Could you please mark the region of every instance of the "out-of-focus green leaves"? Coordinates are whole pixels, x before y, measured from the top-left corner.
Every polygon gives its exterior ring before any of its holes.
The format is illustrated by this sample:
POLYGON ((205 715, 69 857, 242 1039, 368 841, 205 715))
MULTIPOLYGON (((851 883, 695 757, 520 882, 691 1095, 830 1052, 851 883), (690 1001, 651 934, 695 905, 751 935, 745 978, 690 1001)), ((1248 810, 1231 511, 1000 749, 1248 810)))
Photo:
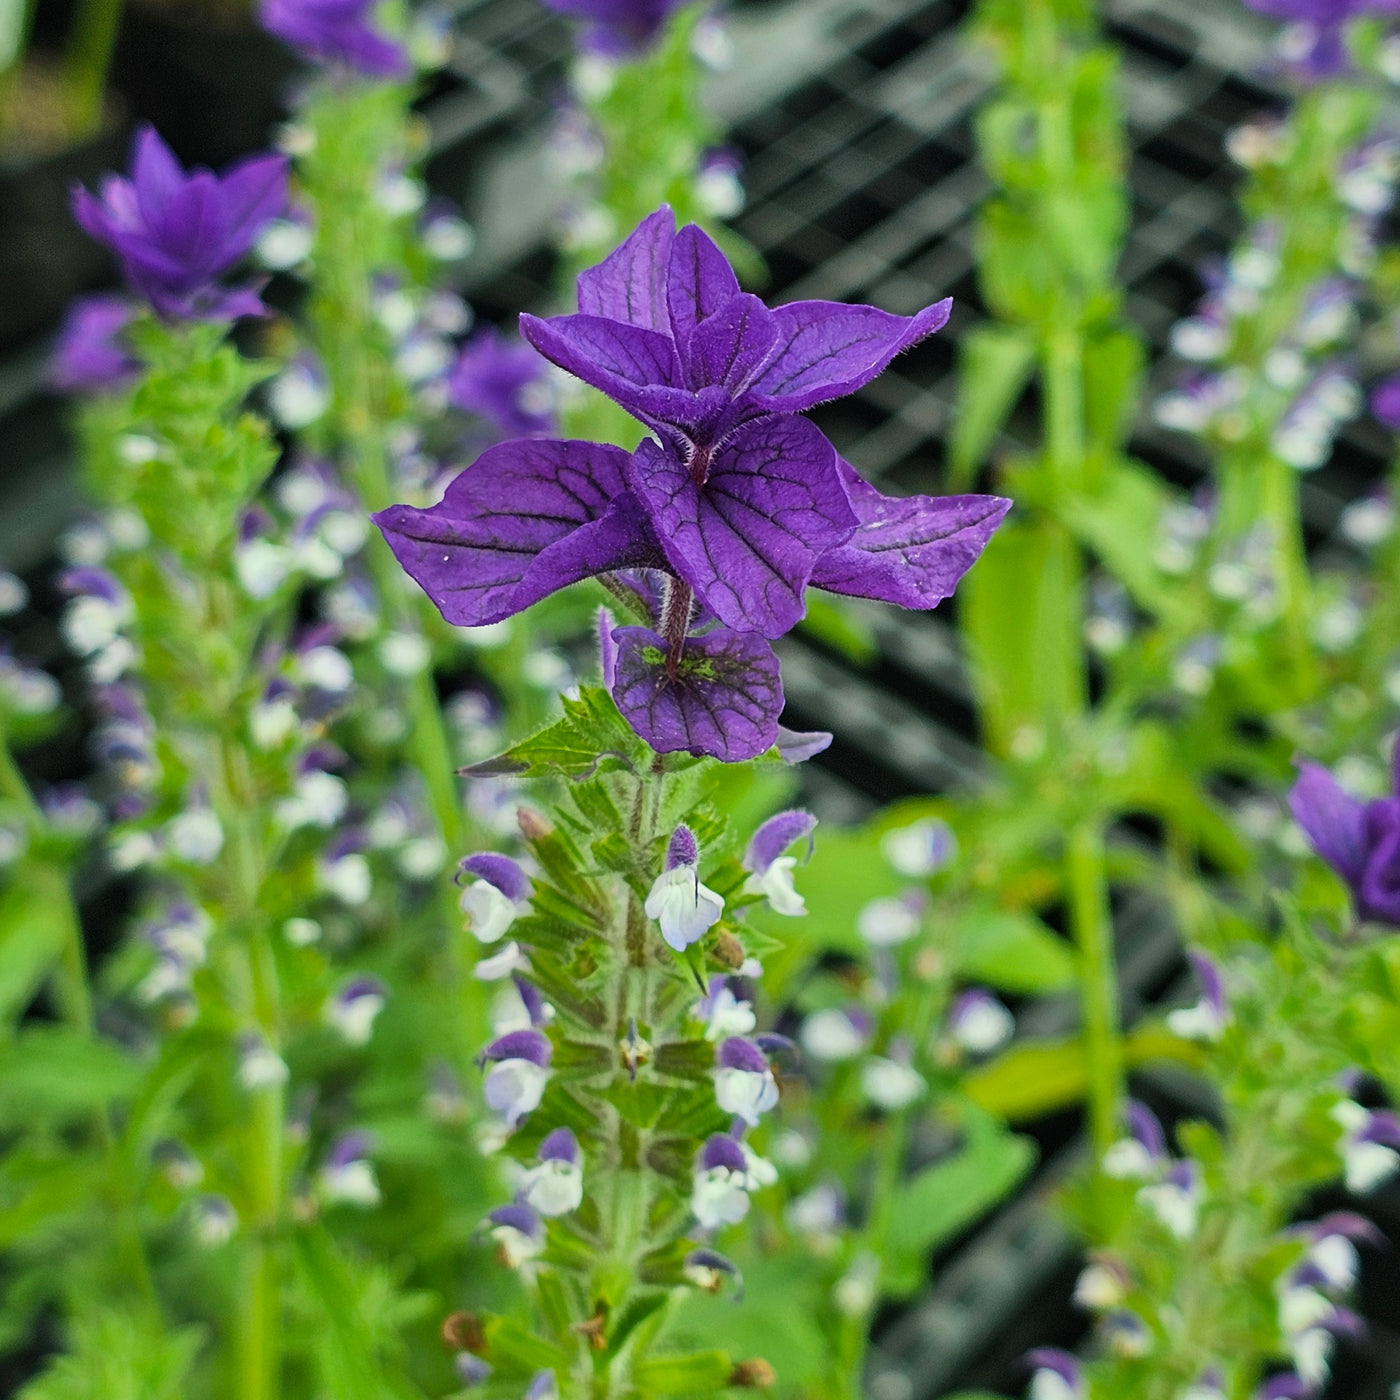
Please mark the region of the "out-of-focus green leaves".
POLYGON ((987 323, 973 327, 963 334, 958 345, 959 384, 958 403, 949 449, 950 481, 955 490, 971 486, 977 470, 1029 380, 1036 362, 1036 342, 1025 326, 987 323))
MULTIPOLYGON (((988 1064, 969 1073, 964 1083, 965 1092, 981 1107, 1009 1121, 1026 1120, 1082 1101, 1088 1084, 1082 1039, 1075 1036, 1015 1043, 988 1064)), ((1180 1039, 1156 1023, 1145 1023, 1124 1037, 1124 1062, 1129 1068, 1167 1060, 1193 1069, 1200 1066, 1204 1057, 1200 1045, 1180 1039)))
POLYGON ((961 976, 1014 993, 1044 994, 1064 990, 1075 983, 1076 957, 1072 948, 1032 913, 999 908, 989 903, 978 902, 959 913, 950 932, 956 969, 961 976))
POLYGON ((19 1400, 120 1400, 182 1400, 189 1393, 185 1384, 204 1335, 198 1326, 167 1330, 141 1323, 114 1307, 75 1316, 69 1324, 69 1350, 53 1360, 48 1369, 19 1392, 19 1400))
MULTIPOLYGON (((45 865, 31 863, 13 875, 0 891, 0 1028, 11 1024, 29 1005, 60 958, 64 945, 72 935, 72 911, 62 872, 45 865)), ((0 1050, 0 1067, 4 1056, 0 1050)))
POLYGON ((883 1289, 892 1296, 906 1296, 920 1288, 926 1273, 928 1252, 972 1222, 1003 1198, 1022 1178, 1035 1160, 1035 1148, 1030 1140, 1010 1133, 988 1114, 969 1108, 963 1113, 964 1142, 952 1156, 923 1169, 897 1187, 891 1203, 887 1245, 889 1251, 882 1273, 883 1289))
POLYGON ((960 598, 971 667, 989 747, 999 756, 1036 751, 1067 716, 1083 707, 1085 678, 1079 666, 1081 605, 1078 549, 1064 531, 1049 523, 1011 521, 1000 528, 961 587, 960 598))

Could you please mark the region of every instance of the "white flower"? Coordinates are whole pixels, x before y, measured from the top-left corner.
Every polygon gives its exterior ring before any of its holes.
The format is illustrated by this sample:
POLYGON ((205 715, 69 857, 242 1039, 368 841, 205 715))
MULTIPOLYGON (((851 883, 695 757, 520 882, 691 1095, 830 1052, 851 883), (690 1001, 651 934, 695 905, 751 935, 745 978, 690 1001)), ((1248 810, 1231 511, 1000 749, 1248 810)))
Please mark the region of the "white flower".
POLYGON ((539 1105, 549 1076, 548 1069, 525 1059, 504 1059, 494 1063, 487 1072, 484 1081, 484 1097, 491 1108, 505 1116, 508 1124, 513 1127, 521 1118, 539 1105))
POLYGON ((746 1036, 756 1028, 756 1016, 750 1002, 736 998, 726 984, 721 984, 710 997, 694 1006, 691 1014, 694 1019, 706 1022, 705 1039, 713 1043, 734 1036, 746 1036))
POLYGON ((311 648, 300 656, 297 667, 299 679, 305 684, 334 694, 348 690, 353 682, 353 670, 350 662, 343 652, 330 645, 320 645, 311 648))
POLYGON ((386 670, 395 676, 410 677, 419 674, 427 667, 430 659, 430 650, 426 641, 418 634, 391 632, 381 640, 378 647, 379 657, 386 670))
POLYGON ((861 1067, 861 1081, 863 1092, 873 1105, 887 1112, 898 1112, 921 1098, 927 1089, 926 1080, 910 1066, 882 1056, 870 1056, 861 1067))
POLYGON ((714 1229, 724 1225, 737 1223, 745 1217, 749 1210, 748 1179, 746 1173, 719 1166, 695 1174, 690 1208, 703 1229, 714 1229))
POLYGON ((796 857, 782 856, 773 860, 766 870, 759 874, 749 874, 744 887, 746 893, 764 896, 774 912, 787 916, 800 916, 806 914, 806 906, 803 898, 795 889, 792 875, 797 863, 796 857))
POLYGON ((583 1172, 578 1164, 555 1158, 541 1162, 527 1171, 521 1181, 521 1192, 528 1203, 544 1216, 562 1216, 578 1208, 583 1197, 583 1172))
POLYGON ((283 426, 292 430, 304 428, 322 417, 329 403, 329 392, 323 380, 306 364, 294 363, 270 382, 268 389, 269 407, 274 418, 283 426))
POLYGON ((286 547, 259 536, 239 546, 235 555, 235 567, 241 586, 250 597, 261 600, 271 597, 288 577, 294 562, 293 552, 286 547))
POLYGON ((299 722, 296 710, 290 697, 283 696, 256 705, 251 712, 249 720, 250 733, 254 743, 258 748, 265 751, 279 747, 288 740, 297 729, 299 722))
POLYGON ((310 946, 322 937, 322 926, 315 920, 303 917, 287 918, 283 925, 283 936, 292 945, 298 947, 310 946))
POLYGON ((1115 1142, 1105 1151, 1100 1168, 1105 1175, 1115 1179, 1130 1180, 1149 1180, 1157 1175, 1157 1164, 1148 1148, 1136 1138, 1128 1137, 1115 1142))
POLYGON ((309 255, 313 241, 312 231, 308 225, 290 219, 276 219, 267 225, 257 241, 256 250, 259 261, 269 270, 281 271, 293 269, 309 255))
POLYGON ((381 1193, 373 1165, 366 1159, 356 1158, 345 1163, 324 1165, 317 1178, 321 1192, 328 1202, 349 1204, 371 1209, 381 1202, 381 1193))
POLYGON ((1177 1239, 1187 1239, 1195 1232, 1198 1213, 1198 1203, 1194 1192, 1169 1180, 1140 1188, 1136 1199, 1154 1214, 1177 1239))
POLYGON ((778 1103, 779 1093, 775 1078, 770 1070, 758 1072, 732 1068, 720 1068, 715 1075, 716 1100, 722 1110, 741 1118, 751 1127, 756 1126, 762 1115, 778 1103))
POLYGON ((488 944, 497 942, 513 924, 519 912, 519 907, 494 885, 483 878, 464 888, 459 899, 459 907, 471 919, 471 931, 480 942, 488 944))
POLYGON ((509 977, 513 972, 529 970, 529 958, 523 953, 518 942, 511 941, 492 956, 482 959, 475 964, 474 974, 477 979, 483 981, 496 981, 509 977))
POLYGON ((372 875, 368 860, 362 853, 351 852, 331 861, 321 861, 317 868, 317 881, 321 888, 345 904, 351 906, 358 906, 368 901, 372 890, 372 875))
POLYGON ((871 901, 864 906, 857 917, 857 931, 864 942, 873 947, 888 947, 904 943, 918 931, 921 920, 921 911, 914 902, 900 897, 886 897, 871 901))
POLYGON ((696 941, 720 919, 724 909, 724 899, 700 882, 694 866, 683 865, 663 872, 657 877, 645 902, 645 914, 660 924, 663 939, 674 949, 680 951, 696 941))
POLYGON ((224 843, 224 832, 218 817, 208 809, 196 809, 178 814, 166 826, 166 839, 172 851, 181 859, 193 864, 206 865, 217 857, 224 843))
POLYGON ((276 1086, 286 1082, 289 1074, 287 1065, 277 1053, 262 1040, 254 1038, 243 1041, 238 1072, 239 1081, 245 1089, 254 1090, 276 1086))
POLYGON ((804 1050, 815 1059, 836 1062, 852 1059, 864 1049, 866 1034, 845 1011, 838 1009, 824 1009, 810 1014, 802 1023, 798 1038, 804 1050))

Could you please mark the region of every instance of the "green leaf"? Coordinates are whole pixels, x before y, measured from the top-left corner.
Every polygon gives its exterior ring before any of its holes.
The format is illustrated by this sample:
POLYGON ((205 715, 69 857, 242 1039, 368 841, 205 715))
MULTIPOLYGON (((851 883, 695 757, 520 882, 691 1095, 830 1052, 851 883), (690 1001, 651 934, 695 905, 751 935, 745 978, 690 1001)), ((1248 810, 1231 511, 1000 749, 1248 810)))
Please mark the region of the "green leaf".
POLYGON ((190 1326, 169 1332, 143 1326, 116 1310, 76 1314, 71 1319, 71 1351, 56 1358, 46 1371, 19 1392, 19 1400, 180 1400, 187 1393, 185 1382, 202 1339, 202 1328, 190 1326))
POLYGON ((656 1357, 638 1362, 633 1369, 633 1383, 640 1392, 667 1395, 698 1393, 705 1394, 723 1389, 734 1368, 728 1355, 721 1351, 703 1351, 688 1354, 656 1357))
POLYGON ((878 657, 878 646, 872 629, 864 615, 852 604, 813 590, 806 595, 806 615, 800 625, 801 630, 859 665, 868 665, 878 657))
POLYGON ((1012 1134, 988 1114, 969 1109, 965 1118, 966 1138, 962 1148, 952 1156, 931 1165, 900 1186, 893 1199, 886 1237, 890 1266, 885 1276, 884 1291, 891 1294, 912 1292, 919 1284, 929 1250, 965 1227, 1008 1194, 1030 1168, 1036 1156, 1031 1140, 1012 1134))
MULTIPOLYGON (((1090 441, 1103 451, 1110 452, 1119 448, 1129 429, 1137 406, 1145 362, 1145 352, 1137 337, 1125 330, 1111 329, 1087 340, 1083 346, 1082 367, 1084 386, 1085 424, 1090 441)), ((1155 529, 1156 517, 1149 517, 1150 523, 1155 529)))
POLYGON ((1048 494, 1041 503, 1056 514, 1085 546, 1098 556, 1141 607, 1168 621, 1181 622, 1190 602, 1183 595, 1180 582, 1162 573, 1155 563, 1159 522, 1171 498, 1169 489, 1143 465, 1127 459, 1115 459, 1098 476, 1093 491, 1048 494))
POLYGON ((0 1124, 17 1126, 39 1120, 59 1122, 89 1113, 113 1101, 133 1095, 141 1081, 140 1065, 117 1046, 62 1026, 36 1025, 23 1030, 0 1056, 0 1124))
POLYGON ((1054 731, 1063 717, 1078 711, 1084 703, 1084 677, 1080 669, 1081 567, 1077 545, 1065 530, 1052 522, 1002 525, 959 589, 969 653, 990 747, 1001 757, 1018 751, 1026 736, 1043 738, 1054 731))
POLYGON ((966 489, 1031 376, 1036 357, 1036 342, 1029 329, 1021 326, 986 323, 964 333, 959 345, 958 409, 953 425, 950 447, 951 484, 955 490, 966 489))
POLYGON ((72 907, 62 873, 44 865, 30 865, 15 871, 0 893, 0 1026, 7 1025, 24 1012, 54 967, 72 933, 72 907))
MULTIPOLYGON (((972 1100, 993 1114, 1012 1121, 1024 1120, 1080 1102, 1086 1094, 1088 1078, 1082 1042, 1077 1036, 1015 1043, 989 1064, 967 1074, 962 1086, 972 1100)), ((1130 1068, 1153 1062, 1169 1061, 1199 1069, 1205 1056, 1201 1046, 1177 1038, 1158 1023, 1146 1023, 1129 1034, 1123 1041, 1124 1063, 1130 1068)))
POLYGON ((574 779, 590 778, 596 774, 632 766, 632 760, 639 751, 640 741, 619 713, 609 693, 601 687, 584 687, 576 698, 563 698, 564 716, 528 738, 517 743, 498 756, 473 765, 463 771, 470 776, 539 776, 557 773, 574 779))
POLYGON ((964 911, 955 923, 952 934, 958 973, 1010 992, 1045 993, 1060 991, 1074 984, 1076 976, 1076 958, 1072 948, 1034 915, 1025 912, 1000 909, 990 905, 979 905, 964 911))

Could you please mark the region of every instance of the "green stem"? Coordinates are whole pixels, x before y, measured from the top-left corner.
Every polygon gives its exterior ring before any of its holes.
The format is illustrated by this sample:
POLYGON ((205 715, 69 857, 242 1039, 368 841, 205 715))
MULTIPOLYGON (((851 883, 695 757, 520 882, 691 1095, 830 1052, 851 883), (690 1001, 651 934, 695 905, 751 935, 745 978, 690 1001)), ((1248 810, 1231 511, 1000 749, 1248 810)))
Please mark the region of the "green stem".
POLYGON ((1119 1135, 1119 1111, 1123 1090, 1123 1068, 1118 1009, 1118 982, 1114 954, 1112 923, 1104 867, 1103 832, 1099 820, 1083 821, 1069 833, 1066 854, 1071 922, 1079 952, 1084 1048, 1087 1068, 1090 1127, 1096 1169, 1105 1151, 1119 1135))
POLYGON ((64 58, 64 71, 70 135, 75 138, 86 138, 100 129, 107 77, 120 26, 123 8, 122 0, 80 0, 72 25, 64 58))
MULTIPOLYGON (((883 1261, 887 1256, 895 1195, 909 1151, 911 1129, 920 1104, 889 1115, 876 1151, 866 1220, 851 1253, 854 1260, 865 1258, 875 1261, 877 1271, 872 1283, 869 1307, 843 1315, 836 1340, 838 1385, 849 1400, 864 1400, 863 1380, 872 1317, 879 1300, 883 1261)), ((911 1045, 920 1046, 927 1044, 931 1026, 947 998, 948 984, 942 976, 923 984, 906 1031, 911 1045)))

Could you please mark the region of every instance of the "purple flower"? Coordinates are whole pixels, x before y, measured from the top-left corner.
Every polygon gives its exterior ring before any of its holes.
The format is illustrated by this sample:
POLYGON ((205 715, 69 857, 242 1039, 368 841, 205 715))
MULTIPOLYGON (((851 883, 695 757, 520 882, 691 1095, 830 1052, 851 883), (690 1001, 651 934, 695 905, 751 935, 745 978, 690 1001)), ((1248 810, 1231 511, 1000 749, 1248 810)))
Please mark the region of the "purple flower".
POLYGON ((579 276, 580 315, 520 321, 525 335, 544 355, 611 396, 658 433, 631 453, 595 443, 517 440, 490 449, 428 510, 395 505, 375 517, 400 562, 453 624, 473 626, 502 620, 566 585, 598 574, 642 570, 670 578, 641 590, 654 626, 607 628, 604 647, 607 680, 621 712, 658 752, 687 750, 731 761, 756 756, 775 742, 783 699, 777 661, 768 644, 803 618, 807 585, 926 610, 950 594, 1010 505, 986 496, 886 498, 864 482, 799 411, 858 388, 879 373, 894 355, 944 324, 946 302, 908 319, 865 307, 810 301, 770 310, 742 291, 719 249, 693 224, 677 232, 666 207, 647 218, 617 252, 579 276))
POLYGON ((493 424, 502 438, 529 437, 547 435, 556 428, 546 377, 547 365, 529 345, 508 342, 494 327, 484 327, 463 347, 446 380, 447 400, 452 407, 477 415, 493 424))
POLYGON ((507 856, 492 852, 482 852, 467 857, 461 862, 459 874, 469 874, 477 877, 471 885, 465 887, 459 901, 462 911, 470 917, 472 933, 483 943, 497 943, 527 905, 531 891, 530 882, 516 861, 507 856))
POLYGON ((582 1161, 578 1140, 569 1128, 557 1128, 545 1138, 538 1151, 538 1165, 526 1172, 520 1183, 520 1196, 543 1216, 553 1217, 569 1214, 581 1204, 583 1189, 582 1161))
POLYGON ((1202 952, 1192 949, 1187 954, 1202 990, 1202 996, 1195 1006, 1174 1010, 1168 1014, 1167 1023, 1173 1033, 1184 1038, 1218 1042, 1231 1017, 1223 980, 1215 962, 1202 952))
POLYGON ((187 174, 152 127, 140 128, 133 143, 131 179, 109 174, 102 181, 100 199, 79 186, 73 191, 72 206, 77 221, 91 236, 114 249, 128 282, 166 319, 219 321, 263 313, 265 308, 252 288, 226 289, 215 281, 245 255, 268 222, 280 213, 286 201, 287 161, 281 156, 258 156, 236 163, 222 177, 199 167, 187 174))
POLYGON ((518 1267, 539 1254, 544 1249, 544 1235, 543 1222, 534 1208, 522 1201, 493 1210, 487 1217, 492 1238, 496 1241, 502 1259, 509 1267, 518 1267))
MULTIPOLYGON (((1317 854, 1337 871, 1350 888, 1358 918, 1400 926, 1400 795, 1364 802, 1345 793, 1326 769, 1307 760, 1299 764, 1299 777, 1288 797, 1291 810, 1317 854)), ((1400 794, 1400 767, 1395 785, 1400 794)))
POLYGON ((748 892, 762 895, 773 910, 780 914, 794 916, 806 913, 805 901, 795 889, 792 876, 797 858, 783 854, 796 841, 806 838, 806 859, 810 859, 813 847, 812 833, 818 823, 813 814, 800 810, 789 810, 775 815, 760 826, 749 843, 743 862, 744 868, 751 873, 745 887, 748 892))
POLYGON ((1053 1348, 1039 1348, 1028 1353, 1026 1359, 1035 1367, 1030 1388, 1030 1400, 1081 1400, 1085 1392, 1082 1369, 1076 1357, 1065 1351, 1053 1348))
POLYGON ((647 917, 658 922, 664 939, 678 953, 699 939, 722 917, 725 900, 698 880, 699 851, 694 834, 683 824, 676 827, 669 842, 664 871, 656 878, 643 906, 647 917))
POLYGON ((1400 0, 1245 0, 1252 9, 1296 25, 1297 32, 1285 46, 1284 56, 1303 78, 1316 79, 1333 76, 1348 67, 1343 28, 1351 19, 1364 14, 1394 13, 1400 6, 1400 0))
POLYGON ((728 1037, 717 1049, 715 1078, 716 1100, 721 1109, 740 1118, 750 1127, 756 1127, 762 1115, 778 1103, 780 1092, 764 1051, 753 1041, 740 1037, 728 1037))
POLYGON ((55 387, 68 392, 113 390, 121 387, 139 372, 139 364, 117 339, 135 315, 135 307, 125 298, 112 295, 94 295, 76 299, 70 306, 56 340, 50 365, 50 378, 55 387))
POLYGON ((544 0, 547 7, 558 13, 586 22, 580 37, 581 47, 606 56, 623 57, 635 54, 649 46, 658 36, 670 15, 683 0, 544 0))
POLYGON ((309 60, 338 64, 370 77, 399 78, 409 75, 410 67, 401 46, 372 29, 365 18, 375 6, 375 0, 259 0, 259 16, 262 26, 309 60))
POLYGON ((548 1079, 548 1068, 553 1052, 552 1044, 539 1030, 531 1028, 513 1031, 499 1037, 482 1052, 482 1060, 491 1063, 484 1082, 484 1095, 488 1105, 505 1117, 508 1126, 515 1127, 521 1118, 539 1105, 548 1079))
POLYGON ((1387 378, 1375 386, 1370 397, 1370 406, 1373 416, 1384 426, 1394 431, 1400 431, 1400 375, 1387 378))

